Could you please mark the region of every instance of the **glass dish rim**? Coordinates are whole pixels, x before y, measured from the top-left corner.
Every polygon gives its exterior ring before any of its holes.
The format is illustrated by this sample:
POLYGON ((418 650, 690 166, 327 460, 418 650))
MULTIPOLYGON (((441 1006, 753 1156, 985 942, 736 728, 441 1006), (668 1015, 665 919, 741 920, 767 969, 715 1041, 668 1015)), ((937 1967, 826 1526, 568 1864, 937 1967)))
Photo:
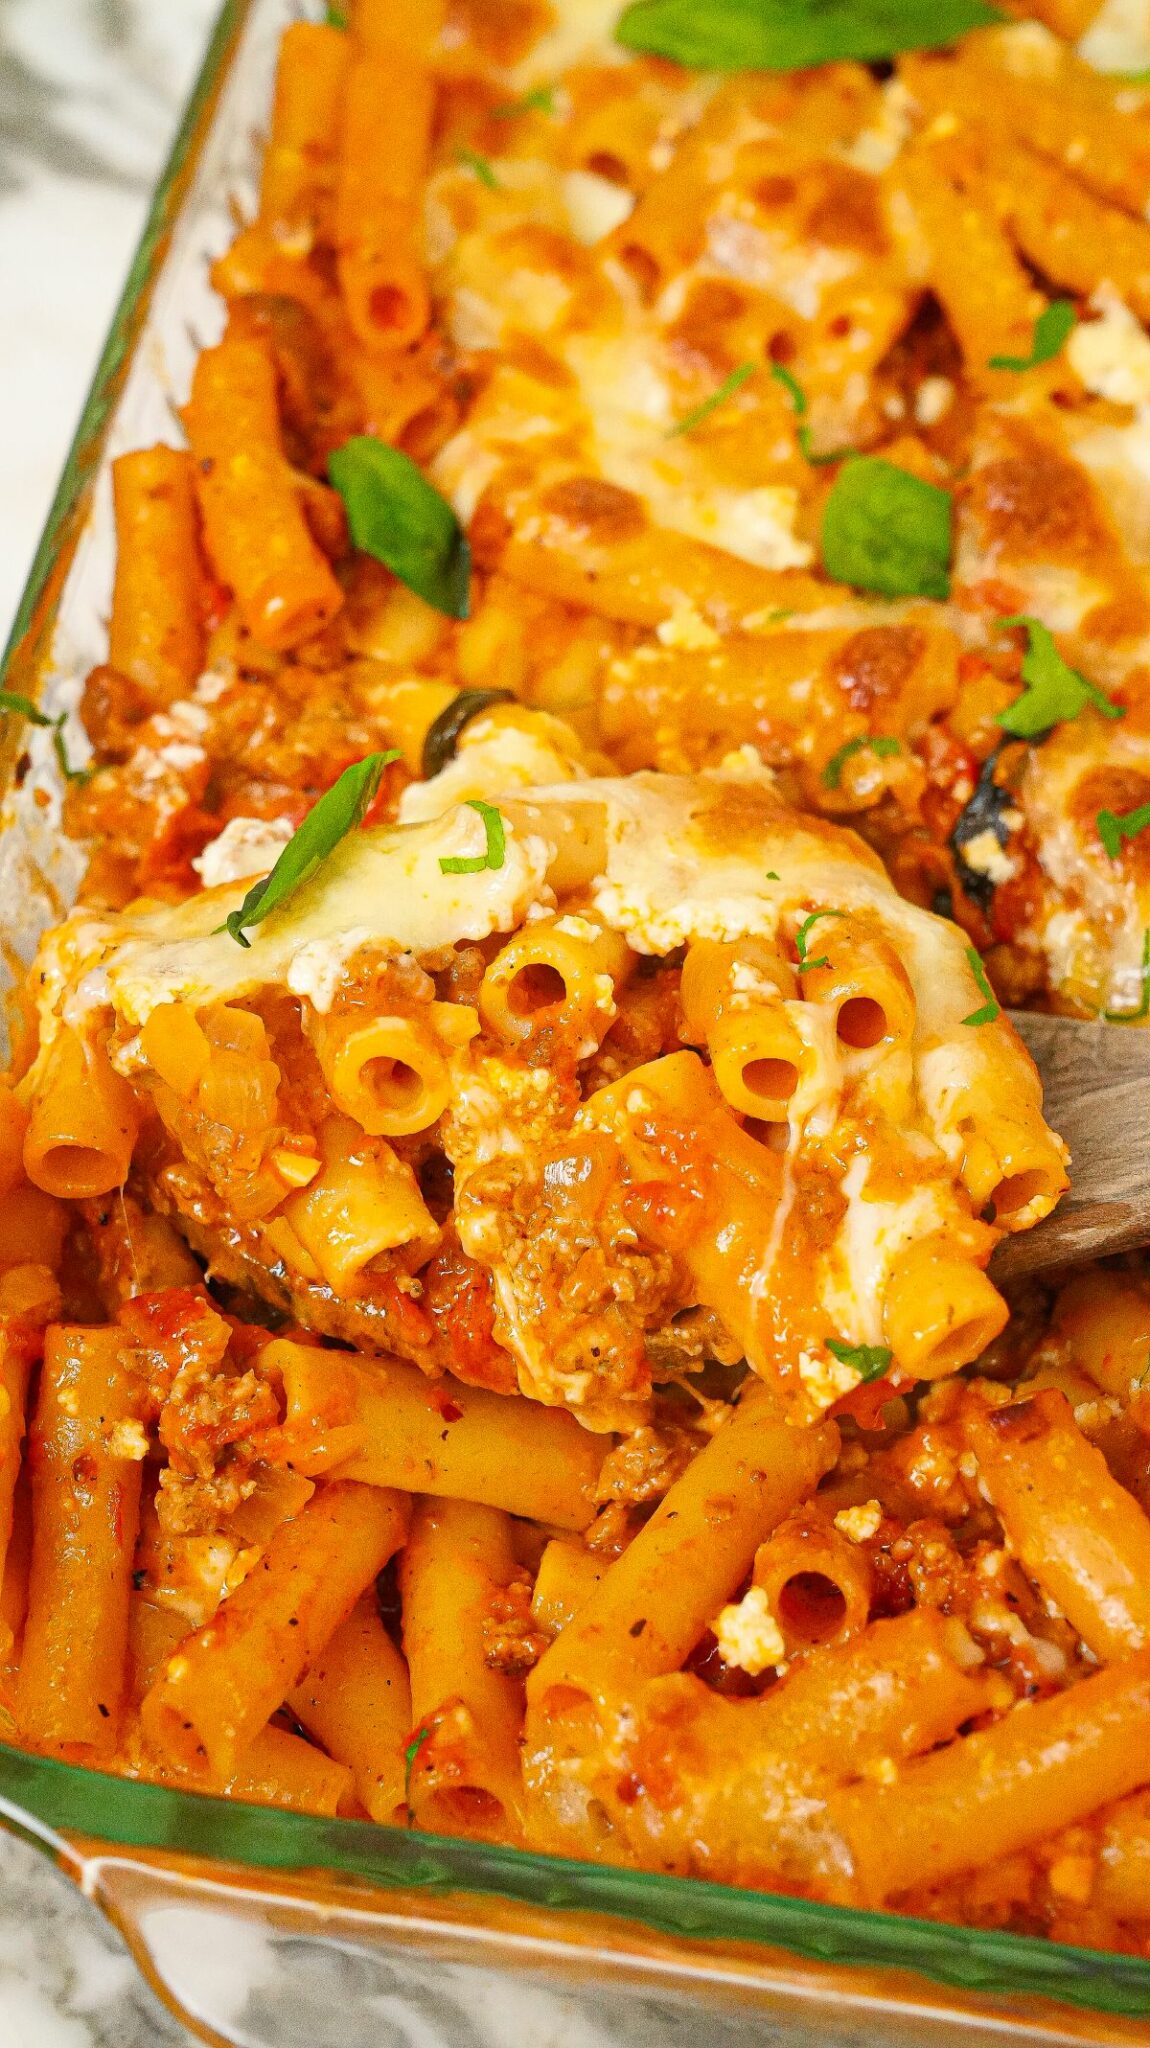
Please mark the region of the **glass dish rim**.
POLYGON ((229 1869, 359 1880, 428 1897, 486 1896, 506 1902, 604 1916, 696 1942, 752 1944, 822 1963, 892 1968, 966 1991, 1037 1996, 1120 2017, 1150 2017, 1150 1963, 1128 1953, 1092 1950, 1033 1937, 753 1890, 688 1877, 579 1860, 363 1820, 315 1816, 127 1778, 33 1753, 0 1741, 0 1821, 42 1848, 52 1846, 44 1832, 109 1847, 173 1853, 229 1869))
MULTIPOLYGON (((290 1874, 318 1873, 404 1887, 420 1896, 473 1895, 602 1915, 696 1941, 749 1943, 822 1963, 895 1968, 963 1991, 1039 1997, 1119 2017, 1150 2018, 1150 1960, 1122 1952, 1098 1951, 1023 1935, 832 1904, 668 1874, 592 1863, 373 1823, 290 1812, 132 1780, 17 1748, 0 1740, 0 1824, 44 1849, 76 1835, 93 1844, 203 1858, 221 1867, 290 1874)), ((110 423, 173 228, 240 36, 258 0, 222 0, 199 72, 152 199, 0 660, 0 686, 29 684, 46 662, 58 598, 85 522, 110 423)))

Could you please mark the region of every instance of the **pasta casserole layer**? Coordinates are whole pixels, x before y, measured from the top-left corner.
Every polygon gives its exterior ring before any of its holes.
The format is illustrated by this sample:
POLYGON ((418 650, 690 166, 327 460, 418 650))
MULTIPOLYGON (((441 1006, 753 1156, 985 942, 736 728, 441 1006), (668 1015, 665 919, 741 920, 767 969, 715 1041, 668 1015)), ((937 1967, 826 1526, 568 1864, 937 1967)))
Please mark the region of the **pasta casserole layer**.
POLYGON ((236 1798, 1150 1955, 1150 1276, 1137 1257, 998 1288, 995 1247, 1049 1215, 1074 1172, 1007 1009, 1027 1005, 1125 1028, 1150 1021, 1150 49, 1126 0, 896 0, 349 0, 283 35, 257 207, 211 270, 221 315, 165 442, 113 462, 117 558, 105 659, 81 681, 80 732, 13 690, 0 695, 15 783, 34 773, 88 859, 76 905, 45 933, 14 1005, 12 1069, 0 1086, 0 1736, 95 1769, 236 1798))
POLYGON ((997 1238, 1046 1214, 1065 1185, 1064 1150, 1042 1122, 1037 1074, 1008 1022, 983 1001, 959 931, 899 898, 877 859, 848 830, 789 813, 755 764, 735 756, 728 774, 524 784, 507 797, 494 777, 509 724, 474 722, 453 766, 401 800, 403 822, 354 832, 254 944, 238 948, 225 922, 244 897, 243 881, 206 890, 180 908, 144 904, 110 917, 82 909, 48 938, 40 957, 40 1052, 21 1089, 32 1110, 23 1153, 31 1181, 51 1196, 105 1196, 141 1161, 152 1200, 227 1279, 249 1282, 311 1329, 388 1346, 432 1368, 571 1408, 596 1429, 636 1426, 648 1419, 656 1376, 719 1354, 745 1359, 804 1420, 859 1385, 858 1347, 885 1346, 898 1375, 921 1380, 968 1364, 1003 1327, 1008 1309, 982 1271, 997 1238), (499 866, 482 868, 486 808, 502 820, 499 866), (88 1106, 117 1120, 75 1135, 88 1106))

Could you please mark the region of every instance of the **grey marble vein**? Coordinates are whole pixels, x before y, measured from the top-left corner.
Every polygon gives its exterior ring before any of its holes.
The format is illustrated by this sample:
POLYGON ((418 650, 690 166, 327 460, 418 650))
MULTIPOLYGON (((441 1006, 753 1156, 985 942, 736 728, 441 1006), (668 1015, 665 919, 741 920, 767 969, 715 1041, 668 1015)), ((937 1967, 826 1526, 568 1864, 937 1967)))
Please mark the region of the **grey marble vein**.
POLYGON ((100 1914, 43 1855, 26 1844, 0 1835, 0 2041, 4 2048, 192 2048, 193 2037, 172 2019, 141 1978, 124 1946, 100 1914))

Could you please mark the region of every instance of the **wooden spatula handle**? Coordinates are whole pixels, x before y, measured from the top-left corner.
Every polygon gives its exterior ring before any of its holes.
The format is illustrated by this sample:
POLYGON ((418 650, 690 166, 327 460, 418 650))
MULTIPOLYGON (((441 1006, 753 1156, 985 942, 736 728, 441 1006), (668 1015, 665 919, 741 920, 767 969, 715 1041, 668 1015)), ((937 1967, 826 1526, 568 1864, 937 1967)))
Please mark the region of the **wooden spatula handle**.
POLYGON ((1150 1029, 1012 1012, 1012 1020, 1043 1073, 1046 1120, 1063 1136, 1071 1152, 1071 1189, 1050 1217, 1030 1231, 1004 1241, 995 1252, 989 1271, 998 1281, 1150 1243, 1150 1029))

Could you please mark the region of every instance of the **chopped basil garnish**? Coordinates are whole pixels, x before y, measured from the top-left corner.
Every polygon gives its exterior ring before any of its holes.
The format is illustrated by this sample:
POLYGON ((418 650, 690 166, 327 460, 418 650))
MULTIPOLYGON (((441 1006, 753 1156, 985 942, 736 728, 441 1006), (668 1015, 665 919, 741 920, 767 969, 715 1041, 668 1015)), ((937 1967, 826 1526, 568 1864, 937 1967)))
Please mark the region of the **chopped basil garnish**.
POLYGON ((1033 739, 1041 737, 1056 724, 1076 718, 1090 703, 1108 719, 1123 718, 1125 708, 1112 702, 1099 687, 1070 667, 1061 655, 1048 628, 1030 615, 1014 615, 998 620, 999 628, 1023 627, 1028 633, 1028 650, 1021 663, 1021 675, 1026 688, 1023 694, 997 716, 997 723, 1015 738, 1033 739))
POLYGON ((500 120, 512 119, 530 112, 540 112, 551 116, 556 112, 555 87, 547 85, 529 90, 519 98, 499 105, 492 109, 492 118, 500 120))
POLYGON ((1150 1014, 1150 927, 1144 930, 1141 966, 1141 980, 1142 990, 1140 1002, 1135 1009, 1127 1011, 1104 1010, 1103 1014, 1106 1021, 1121 1023, 1141 1022, 1150 1014))
POLYGON ((891 736, 872 736, 862 735, 844 743, 828 761, 822 773, 822 781, 825 787, 831 790, 837 790, 841 787, 842 771, 846 762, 862 751, 869 751, 880 759, 892 757, 902 751, 899 740, 891 736))
POLYGON ((438 716, 428 728, 423 744, 421 766, 423 778, 429 780, 439 773, 455 755, 460 735, 470 722, 493 705, 502 702, 515 702, 514 693, 502 688, 463 690, 438 716))
POLYGON ((53 720, 28 698, 17 693, 5 690, 0 692, 0 713, 13 713, 22 717, 37 727, 48 728, 53 724, 53 720))
POLYGON ((349 767, 316 802, 281 853, 269 875, 256 883, 217 931, 225 931, 244 948, 251 946, 244 930, 255 925, 280 906, 314 875, 350 830, 360 824, 376 794, 385 767, 400 757, 396 750, 374 753, 349 767))
POLYGON ((63 735, 63 729, 67 719, 67 713, 61 713, 54 718, 46 714, 28 698, 18 693, 0 690, 0 714, 14 714, 22 717, 34 726, 51 731, 53 749, 62 774, 66 780, 82 783, 89 781, 96 772, 95 767, 73 768, 68 761, 63 735))
POLYGON ((457 159, 461 166, 471 170, 484 186, 492 190, 499 190, 499 181, 490 160, 479 153, 462 147, 457 154, 457 159))
POLYGON ((771 367, 771 376, 785 387, 792 401, 797 423, 797 441, 804 459, 813 467, 825 466, 844 460, 855 452, 846 448, 820 454, 813 452, 810 428, 806 420, 809 409, 809 401, 798 379, 784 365, 775 363, 771 367))
POLYGON ((844 464, 827 499, 822 521, 822 555, 827 574, 835 580, 889 597, 920 596, 942 599, 949 598, 953 508, 950 494, 877 457, 853 457, 844 464))
POLYGON ((615 36, 625 47, 705 70, 798 70, 838 61, 881 62, 903 51, 944 46, 973 29, 992 25, 1004 17, 984 0, 634 0, 621 17, 615 36))
POLYGON ((415 1818, 411 1803, 411 1783, 413 1771, 421 1749, 434 1733, 434 1724, 425 1724, 417 1729, 404 1750, 405 1775, 404 1780, 404 1792, 409 1822, 413 1823, 415 1818))
POLYGON ((711 395, 690 411, 668 430, 668 438, 687 434, 707 419, 739 391, 755 373, 757 366, 754 362, 744 362, 731 371, 727 377, 711 395))
POLYGON ((825 955, 813 960, 808 957, 807 935, 819 920, 827 918, 841 919, 847 915, 845 911, 834 909, 828 909, 812 913, 802 922, 796 934, 796 948, 800 973, 816 968, 829 966, 829 959, 825 955))
POLYGON ((357 436, 345 443, 329 458, 329 476, 345 505, 353 545, 384 563, 396 577, 436 609, 454 618, 469 616, 470 549, 452 507, 424 477, 416 464, 400 451, 370 436, 357 436))
POLYGON ((349 28, 349 19, 347 11, 343 6, 334 4, 334 0, 330 0, 326 10, 326 25, 345 31, 349 28))
POLYGON ((502 815, 498 808, 478 799, 467 799, 468 806, 477 812, 482 819, 486 834, 486 850, 482 856, 441 858, 439 864, 444 874, 468 874, 489 870, 498 871, 504 866, 506 854, 505 832, 502 815))
POLYGON ((1107 808, 1099 811, 1096 817, 1096 828, 1101 842, 1112 861, 1119 860, 1123 841, 1139 836, 1150 824, 1150 802, 1123 814, 1116 814, 1107 808))
POLYGON ((1051 361, 1060 353, 1077 323, 1077 312, 1072 300, 1060 299, 1050 302, 1034 324, 1031 353, 1025 357, 997 355, 989 359, 988 367, 998 370, 1023 372, 1051 361))
POLYGON ((961 1020, 964 1026, 980 1026, 994 1021, 1000 1016, 1000 1008, 988 979, 983 961, 975 948, 967 947, 967 959, 979 990, 986 1000, 980 1008, 961 1020))
POLYGON ((826 1348, 842 1363, 858 1371, 861 1376, 861 1383, 868 1383, 883 1377, 889 1369, 893 1355, 891 1349, 883 1346, 851 1345, 836 1339, 826 1339, 826 1348))

